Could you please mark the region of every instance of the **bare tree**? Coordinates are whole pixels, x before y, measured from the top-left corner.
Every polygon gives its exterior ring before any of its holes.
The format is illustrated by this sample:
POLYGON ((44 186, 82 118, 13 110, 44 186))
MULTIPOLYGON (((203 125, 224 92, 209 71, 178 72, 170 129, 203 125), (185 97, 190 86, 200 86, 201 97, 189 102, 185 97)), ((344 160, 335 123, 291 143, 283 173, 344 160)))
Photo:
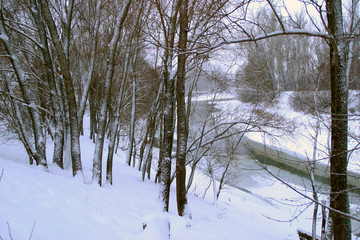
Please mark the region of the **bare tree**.
POLYGON ((73 6, 74 2, 71 0, 67 6, 67 18, 63 22, 64 28, 63 30, 65 34, 64 43, 62 44, 59 34, 47 1, 42 0, 38 2, 38 11, 42 12, 44 20, 48 29, 52 42, 54 46, 59 63, 65 87, 66 97, 67 95, 66 102, 69 109, 70 122, 71 142, 71 150, 72 168, 74 177, 78 172, 82 173, 82 169, 80 153, 80 144, 79 140, 80 134, 78 123, 77 110, 77 106, 74 89, 72 77, 71 76, 69 58, 69 37, 70 32, 72 17, 73 6))
POLYGON ((88 97, 90 89, 91 84, 94 79, 97 50, 98 41, 99 35, 98 37, 100 25, 100 9, 102 4, 102 0, 100 0, 96 2, 95 12, 94 10, 95 16, 95 23, 93 28, 91 46, 90 61, 88 69, 88 75, 86 81, 84 85, 82 94, 79 102, 78 117, 78 124, 80 128, 82 128, 83 118, 85 112, 86 104, 88 97))
POLYGON ((159 198, 162 210, 167 212, 169 208, 169 202, 171 179, 171 168, 173 144, 174 126, 174 120, 175 74, 173 67, 174 46, 177 23, 177 18, 179 10, 179 0, 171 1, 171 8, 170 15, 166 16, 162 8, 164 7, 158 2, 156 4, 160 17, 165 37, 165 46, 163 60, 163 76, 165 96, 164 102, 163 143, 162 150, 164 156, 161 162, 160 171, 160 183, 159 198), (165 25, 167 21, 169 25, 165 25))
MULTIPOLYGON (((47 167, 47 164, 45 152, 45 140, 42 127, 42 118, 38 104, 35 95, 31 93, 31 89, 28 78, 26 76, 25 70, 17 51, 13 44, 5 26, 5 23, 3 11, 3 5, 1 1, 0 12, 0 39, 7 53, 16 77, 18 83, 21 91, 24 102, 27 106, 27 110, 30 114, 33 130, 33 135, 35 144, 35 148, 30 147, 27 149, 32 151, 32 155, 35 159, 36 163, 47 167)), ((28 133, 25 130, 24 126, 21 126, 22 122, 20 119, 19 123, 23 133, 26 141, 30 140, 31 136, 25 136, 28 133)), ((10 84, 8 83, 9 89, 12 92, 10 84)), ((30 141, 27 146, 31 145, 30 141)), ((20 109, 16 108, 16 112, 20 109)), ((19 111, 16 115, 19 116, 19 111)))
POLYGON ((186 153, 188 137, 188 127, 186 106, 185 99, 185 87, 187 55, 185 53, 187 49, 188 16, 188 2, 189 1, 185 0, 180 2, 179 19, 180 30, 179 41, 178 66, 176 86, 177 119, 177 145, 176 172, 177 200, 178 214, 181 216, 186 216, 191 218, 191 213, 189 212, 187 198, 187 193, 185 184, 186 180, 186 153))
POLYGON ((329 42, 330 46, 330 65, 331 99, 331 113, 332 117, 331 128, 331 153, 330 160, 331 184, 330 203, 331 209, 337 209, 338 211, 331 210, 330 214, 333 225, 334 239, 351 239, 351 228, 349 215, 349 203, 347 189, 347 171, 348 133, 347 129, 348 123, 348 99, 347 68, 349 49, 349 45, 354 36, 353 32, 349 32, 350 39, 344 29, 344 21, 342 1, 327 0, 324 10, 322 4, 315 1, 310 2, 319 12, 319 16, 327 32, 322 32, 320 27, 313 20, 312 22, 317 31, 306 30, 297 28, 288 27, 282 20, 281 16, 272 2, 268 0, 267 2, 274 13, 280 25, 281 29, 270 33, 266 32, 255 36, 241 28, 240 29, 245 35, 245 37, 233 40, 227 40, 210 47, 209 49, 217 48, 225 44, 230 44, 257 41, 264 39, 282 35, 301 35, 326 38, 329 42), (324 17, 325 12, 327 19, 327 25, 324 17), (343 211, 343 215, 338 213, 343 211))
POLYGON ((113 75, 114 71, 115 59, 117 48, 124 22, 131 4, 131 0, 127 0, 122 6, 122 10, 116 19, 116 23, 114 31, 112 37, 110 45, 109 54, 107 64, 105 81, 104 85, 103 96, 100 101, 100 108, 98 126, 98 130, 95 147, 93 163, 93 181, 96 181, 101 187, 102 183, 102 159, 104 140, 106 129, 107 109, 109 94, 108 94, 111 86, 111 82, 113 75))

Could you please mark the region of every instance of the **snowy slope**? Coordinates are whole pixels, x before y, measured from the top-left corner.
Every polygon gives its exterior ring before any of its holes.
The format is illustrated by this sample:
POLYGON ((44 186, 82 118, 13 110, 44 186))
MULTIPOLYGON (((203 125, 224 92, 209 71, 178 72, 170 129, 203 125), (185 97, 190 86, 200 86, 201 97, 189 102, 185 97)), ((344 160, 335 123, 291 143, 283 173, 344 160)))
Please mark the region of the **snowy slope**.
MULTIPOLYGON (((249 174, 243 176, 243 187, 246 191, 228 187, 222 193, 216 207, 212 203, 212 193, 210 189, 203 200, 204 191, 210 180, 198 172, 189 195, 189 203, 192 216, 191 222, 177 216, 176 210, 175 189, 172 190, 169 215, 164 215, 159 211, 157 202, 158 186, 151 181, 142 182, 140 173, 135 169, 124 164, 125 154, 121 152, 115 156, 114 171, 114 185, 101 188, 94 184, 84 184, 82 177, 72 178, 70 169, 63 171, 50 164, 48 173, 40 167, 28 166, 26 153, 18 142, 14 141, 0 144, 0 169, 3 173, 0 183, 0 239, 26 239, 41 240, 72 239, 81 240, 116 239, 163 240, 168 233, 164 230, 170 221, 170 240, 195 239, 199 240, 268 239, 298 239, 296 230, 300 228, 310 232, 311 227, 312 205, 292 191, 269 176, 261 174, 249 174), (143 227, 144 221, 148 225, 144 232, 143 227)), ((90 183, 93 151, 94 146, 88 137, 81 137, 82 157, 85 181, 90 183)), ((302 135, 293 138, 300 143, 285 142, 281 147, 293 151, 311 150, 311 146, 302 135)), ((278 105, 278 110, 305 122, 310 121, 300 117, 294 112, 290 113, 286 105, 278 105)), ((222 106, 227 109, 239 105, 237 101, 225 101, 222 106)), ((47 154, 50 160, 52 146, 48 143, 47 154)), ((360 206, 352 206, 352 211, 359 210, 360 206)), ((356 121, 353 126, 356 130, 359 125, 356 121)), ((297 186, 299 190, 303 190, 301 186, 297 186)), ((308 126, 303 125, 303 130, 308 126)))
MULTIPOLYGON (((102 188, 92 184, 88 185, 84 184, 80 178, 73 179, 69 171, 64 173, 52 166, 50 168, 51 173, 45 172, 41 167, 29 166, 26 162, 26 156, 16 144, 11 146, 1 145, 0 150, 0 170, 4 168, 0 186, 0 235, 2 239, 38 239, 52 240, 59 239, 147 239, 160 240, 155 229, 162 225, 161 221, 155 220, 155 226, 150 225, 144 233, 142 227, 145 220, 163 218, 157 209, 157 202, 158 186, 151 182, 142 182, 138 171, 117 160, 114 171, 116 176, 113 186, 106 186, 102 188)), ((175 200, 174 191, 171 197, 171 207, 169 215, 164 218, 170 220, 170 231, 171 239, 223 239, 297 239, 296 228, 303 223, 296 224, 282 223, 268 219, 267 216, 277 217, 285 219, 289 218, 291 214, 288 209, 280 208, 279 204, 272 204, 244 192, 234 189, 229 189, 223 193, 217 206, 213 206, 211 202, 211 194, 204 200, 189 194, 189 202, 193 218, 190 223, 176 216, 175 200)), ((198 176, 195 185, 199 188, 207 179, 198 176)), ((283 186, 274 185, 273 191, 282 192, 283 186)))

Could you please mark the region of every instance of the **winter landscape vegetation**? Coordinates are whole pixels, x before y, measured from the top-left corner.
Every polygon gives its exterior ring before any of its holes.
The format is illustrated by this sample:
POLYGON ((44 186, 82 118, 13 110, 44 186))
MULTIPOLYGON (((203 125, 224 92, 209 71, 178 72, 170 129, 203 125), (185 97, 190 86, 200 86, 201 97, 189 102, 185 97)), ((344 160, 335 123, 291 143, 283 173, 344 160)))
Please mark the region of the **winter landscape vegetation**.
POLYGON ((360 0, 352 0, 45 0, 0 0, 0 239, 145 239, 150 240, 181 239, 302 239, 343 240, 360 239, 360 0))

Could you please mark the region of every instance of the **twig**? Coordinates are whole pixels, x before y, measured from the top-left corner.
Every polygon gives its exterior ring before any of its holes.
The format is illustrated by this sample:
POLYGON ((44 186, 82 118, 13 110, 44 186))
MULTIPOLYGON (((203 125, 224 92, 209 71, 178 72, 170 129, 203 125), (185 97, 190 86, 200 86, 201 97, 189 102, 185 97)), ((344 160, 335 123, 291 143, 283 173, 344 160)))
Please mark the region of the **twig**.
POLYGON ((279 177, 272 173, 266 166, 262 165, 259 161, 255 160, 256 165, 257 164, 270 174, 273 177, 283 184, 288 187, 295 192, 307 199, 313 202, 319 204, 317 205, 322 206, 330 210, 331 211, 336 212, 336 213, 354 220, 360 222, 360 218, 350 215, 352 214, 345 213, 341 211, 331 207, 325 205, 324 203, 317 201, 303 193, 302 192, 286 182, 279 177))
POLYGON ((29 239, 30 240, 31 240, 34 230, 36 224, 36 220, 35 219, 32 229, 29 239))
POLYGON ((9 222, 7 222, 9 234, 11 240, 13 240, 13 238, 11 234, 11 231, 9 222))
POLYGON ((1 181, 4 173, 4 169, 3 167, 0 177, 0 181, 1 181))

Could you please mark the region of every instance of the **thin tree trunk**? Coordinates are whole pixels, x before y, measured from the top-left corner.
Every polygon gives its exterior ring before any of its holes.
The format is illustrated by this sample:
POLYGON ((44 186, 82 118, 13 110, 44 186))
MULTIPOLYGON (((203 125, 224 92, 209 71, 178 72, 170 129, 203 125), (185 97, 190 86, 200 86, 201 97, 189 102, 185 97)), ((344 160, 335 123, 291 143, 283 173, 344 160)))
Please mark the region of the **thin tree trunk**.
POLYGON ((312 223, 312 239, 315 240, 316 240, 316 228, 317 224, 318 206, 318 198, 316 189, 315 185, 314 174, 315 169, 312 168, 310 173, 311 185, 312 185, 313 197, 315 201, 314 204, 313 216, 312 223))
POLYGON ((142 179, 144 182, 145 177, 145 173, 148 173, 148 179, 150 179, 150 172, 152 155, 152 151, 154 139, 155 131, 155 118, 154 121, 154 125, 153 123, 152 128, 150 131, 149 142, 146 147, 146 151, 144 157, 145 160, 143 165, 142 174, 142 179))
POLYGON ((64 169, 63 157, 64 139, 64 128, 62 116, 62 100, 57 93, 58 89, 55 76, 53 69, 53 63, 51 58, 50 51, 48 45, 47 35, 45 25, 40 16, 36 2, 36 0, 32 0, 30 8, 31 12, 37 26, 42 46, 41 50, 45 65, 46 76, 48 81, 51 93, 50 96, 51 96, 53 109, 55 130, 54 145, 53 162, 57 164, 60 168, 64 169))
POLYGON ((162 162, 164 158, 164 146, 163 148, 164 140, 164 134, 163 130, 164 126, 163 127, 164 117, 164 104, 162 100, 161 107, 162 111, 161 111, 159 135, 159 158, 158 163, 157 170, 155 178, 155 183, 160 183, 161 169, 162 162))
POLYGON ((117 137, 119 126, 120 128, 120 118, 122 105, 122 101, 124 93, 125 86, 126 76, 123 76, 121 86, 120 92, 118 95, 116 102, 118 105, 115 113, 114 118, 110 123, 110 133, 108 147, 107 165, 106 178, 106 182, 112 184, 112 179, 113 174, 112 172, 113 160, 115 149, 116 135, 117 137))
POLYGON ((83 91, 79 105, 78 116, 78 124, 81 129, 82 129, 83 118, 86 106, 86 102, 88 98, 90 87, 94 77, 93 76, 94 72, 96 55, 97 45, 97 37, 99 29, 100 23, 100 7, 102 2, 103 1, 99 0, 96 6, 96 13, 97 15, 93 33, 92 45, 91 50, 90 62, 88 72, 88 77, 84 87, 83 91))
POLYGON ((148 180, 152 179, 151 178, 151 173, 152 157, 152 150, 151 150, 148 157, 147 164, 147 172, 146 170, 148 180))
POLYGON ((155 100, 152 105, 147 118, 147 128, 144 136, 144 140, 142 142, 139 155, 140 157, 139 168, 139 172, 141 169, 142 163, 145 158, 145 162, 146 161, 146 157, 144 158, 144 152, 148 144, 152 148, 156 129, 156 125, 158 113, 159 110, 161 105, 161 99, 163 92, 163 82, 161 82, 155 100))
POLYGON ((136 139, 134 137, 133 139, 133 146, 132 157, 133 161, 131 162, 133 162, 132 166, 135 168, 136 163, 137 147, 136 139))
POLYGON ((11 44, 9 35, 7 33, 5 26, 2 9, 2 6, 0 6, 0 40, 2 41, 6 51, 8 54, 21 90, 24 100, 27 105, 27 110, 29 111, 32 123, 35 145, 36 152, 34 152, 36 163, 41 165, 47 168, 47 164, 45 150, 45 141, 42 129, 42 120, 41 115, 38 109, 36 101, 33 93, 32 93, 25 75, 25 72, 21 63, 18 55, 13 45, 11 44))
MULTIPOLYGON (((107 165, 106 181, 112 184, 112 173, 113 159, 115 148, 115 142, 119 127, 120 127, 120 119, 123 99, 124 97, 128 72, 128 68, 130 60, 130 52, 129 50, 126 54, 122 77, 119 94, 117 95, 116 102, 117 106, 115 111, 115 115, 113 121, 110 122, 110 127, 109 125, 110 131, 108 150, 107 165)), ((132 37, 130 37, 128 43, 130 46, 132 37)))
POLYGON ((98 128, 93 161, 93 181, 96 181, 102 187, 102 162, 103 148, 106 129, 107 115, 107 107, 111 82, 113 76, 115 61, 115 57, 120 36, 122 28, 130 6, 131 0, 127 0, 124 4, 124 6, 120 14, 117 19, 115 29, 111 41, 110 46, 110 50, 107 63, 107 67, 105 81, 103 88, 103 96, 100 101, 99 113, 98 128))
POLYGON ((326 201, 322 201, 322 218, 321 235, 321 240, 327 240, 326 235, 326 221, 327 217, 326 210, 326 201))
POLYGON ((173 61, 173 51, 175 35, 179 1, 178 0, 174 0, 172 4, 172 8, 170 20, 167 33, 168 33, 168 39, 166 39, 166 44, 164 60, 164 64, 163 77, 165 92, 164 110, 163 145, 163 152, 164 156, 161 162, 160 171, 160 180, 159 197, 161 208, 164 212, 168 212, 169 206, 169 202, 171 179, 171 169, 173 141, 174 129, 174 106, 175 84, 172 61, 173 61))
POLYGON ((317 157, 317 151, 318 137, 320 129, 320 118, 317 103, 317 97, 316 97, 319 87, 319 79, 317 82, 316 89, 315 89, 313 94, 314 106, 314 112, 316 119, 315 134, 314 139, 313 152, 312 161, 310 164, 310 178, 314 201, 315 199, 314 206, 312 224, 312 240, 316 240, 316 228, 317 224, 318 206, 318 197, 317 190, 315 184, 315 176, 314 178, 316 165, 317 157))
MULTIPOLYGON (((131 68, 132 76, 132 99, 131 116, 130 125, 129 136, 129 140, 127 156, 127 162, 130 167, 131 162, 131 158, 134 145, 135 122, 136 102, 136 76, 134 71, 134 64, 135 64, 137 56, 138 51, 136 51, 135 54, 132 65, 133 65, 131 68)), ((134 161, 136 160, 134 159, 133 159, 134 161)))
POLYGON ((96 99, 95 94, 93 89, 90 89, 89 96, 90 117, 90 136, 89 136, 91 140, 92 140, 94 144, 96 140, 95 138, 97 131, 97 125, 96 108, 96 99))
MULTIPOLYGON (((188 192, 192 184, 196 169, 196 167, 198 163, 201 159, 210 149, 212 144, 206 148, 206 149, 199 154, 200 148, 201 147, 197 148, 196 151, 195 156, 192 163, 190 175, 188 180, 187 189, 188 192)), ((202 143, 204 138, 204 134, 206 127, 206 122, 207 122, 206 120, 202 126, 201 133, 199 141, 199 146, 201 146, 202 143)))
POLYGON ((229 156, 226 163, 225 168, 220 179, 219 186, 216 197, 218 199, 220 195, 220 193, 224 184, 225 177, 230 165, 232 158, 231 160, 231 156, 229 156))
POLYGON ((213 189, 213 196, 214 194, 213 201, 213 205, 215 205, 216 207, 217 203, 217 194, 218 196, 217 192, 216 181, 215 174, 213 170, 212 168, 210 172, 211 178, 213 189))
MULTIPOLYGON (((31 166, 33 164, 33 160, 36 159, 36 150, 31 140, 31 137, 28 132, 26 128, 26 126, 23 120, 23 116, 21 114, 21 110, 17 101, 13 99, 13 96, 15 96, 15 92, 13 84, 9 81, 8 77, 4 74, 2 74, 4 79, 5 79, 5 85, 8 90, 10 94, 9 99, 10 99, 11 107, 12 108, 8 110, 14 113, 14 116, 10 116, 15 120, 13 120, 15 125, 17 126, 16 129, 17 132, 19 137, 23 144, 27 152, 29 157, 29 162, 31 166)), ((7 107, 6 103, 4 105, 7 107)))

